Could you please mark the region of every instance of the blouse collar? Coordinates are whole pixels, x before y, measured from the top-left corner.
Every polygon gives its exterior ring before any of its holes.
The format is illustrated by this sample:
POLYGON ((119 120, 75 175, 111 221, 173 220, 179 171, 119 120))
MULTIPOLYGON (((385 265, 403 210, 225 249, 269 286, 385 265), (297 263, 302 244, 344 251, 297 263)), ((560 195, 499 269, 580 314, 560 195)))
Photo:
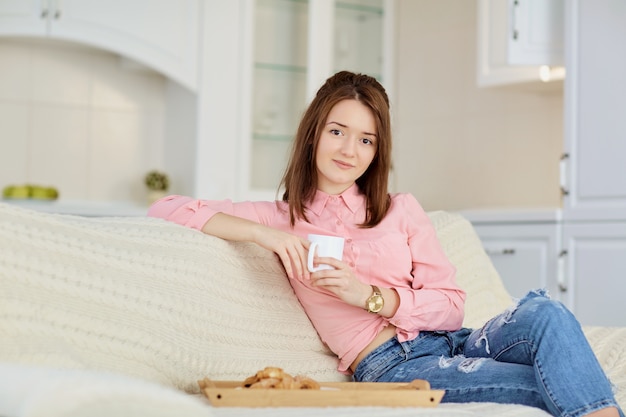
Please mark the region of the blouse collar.
POLYGON ((365 196, 361 192, 356 183, 338 195, 331 195, 319 190, 317 191, 309 205, 309 209, 314 213, 319 216, 330 200, 340 198, 353 214, 355 213, 365 200, 365 196))

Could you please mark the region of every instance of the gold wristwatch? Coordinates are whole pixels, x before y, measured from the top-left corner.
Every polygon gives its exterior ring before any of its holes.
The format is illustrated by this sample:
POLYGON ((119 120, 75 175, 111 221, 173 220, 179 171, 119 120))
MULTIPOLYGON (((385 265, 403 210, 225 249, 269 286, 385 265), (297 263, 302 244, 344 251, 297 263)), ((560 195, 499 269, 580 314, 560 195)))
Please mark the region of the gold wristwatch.
POLYGON ((381 293, 380 289, 376 286, 372 285, 373 292, 371 296, 367 299, 366 304, 366 308, 368 312, 373 313, 378 313, 383 309, 384 305, 384 300, 381 293))

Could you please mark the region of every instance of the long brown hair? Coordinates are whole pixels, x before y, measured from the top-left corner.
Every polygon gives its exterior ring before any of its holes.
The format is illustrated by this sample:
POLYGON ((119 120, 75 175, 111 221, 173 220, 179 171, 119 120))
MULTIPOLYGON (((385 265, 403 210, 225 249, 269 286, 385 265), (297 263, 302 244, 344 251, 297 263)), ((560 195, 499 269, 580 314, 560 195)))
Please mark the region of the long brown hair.
POLYGON ((340 101, 348 99, 357 100, 371 109, 375 119, 377 133, 377 151, 370 165, 363 175, 357 179, 356 183, 366 199, 366 218, 361 227, 370 228, 375 226, 383 219, 390 207, 390 198, 388 192, 388 179, 391 162, 391 132, 389 108, 389 100, 385 90, 375 78, 363 74, 341 71, 327 79, 319 90, 302 117, 294 141, 289 162, 281 183, 285 190, 282 198, 289 206, 290 220, 292 227, 298 218, 308 221, 305 212, 307 203, 311 201, 317 190, 317 170, 315 157, 319 139, 331 109, 340 101))

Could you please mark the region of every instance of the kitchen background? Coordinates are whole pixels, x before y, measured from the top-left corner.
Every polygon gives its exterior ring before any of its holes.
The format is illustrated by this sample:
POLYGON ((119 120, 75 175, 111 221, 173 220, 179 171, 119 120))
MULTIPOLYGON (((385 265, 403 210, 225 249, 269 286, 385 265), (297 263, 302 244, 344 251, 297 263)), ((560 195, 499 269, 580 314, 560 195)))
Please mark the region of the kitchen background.
POLYGON ((563 140, 563 83, 559 80, 544 84, 537 78, 530 82, 484 87, 478 86, 477 63, 479 55, 477 37, 478 1, 401 1, 397 8, 397 28, 395 124, 396 145, 395 156, 397 189, 413 192, 427 209, 465 209, 472 207, 547 207, 560 205, 559 184, 559 162, 563 140))
MULTIPOLYGON (((394 1, 394 52, 393 73, 395 91, 391 91, 395 120, 395 159, 394 190, 413 192, 428 209, 455 209, 486 206, 559 206, 558 162, 562 144, 562 81, 556 81, 549 88, 537 82, 484 89, 477 85, 477 2, 464 0, 420 1, 394 1)), ((0 140, 0 186, 25 183, 53 185, 59 188, 62 199, 89 201, 130 201, 140 204, 145 201, 144 174, 151 169, 167 169, 172 181, 171 192, 213 198, 248 197, 228 187, 218 191, 196 189, 190 173, 183 163, 178 172, 165 162, 167 145, 185 143, 181 136, 168 137, 166 130, 174 125, 167 119, 182 106, 171 95, 195 94, 166 76, 111 52, 73 42, 58 41, 53 35, 26 37, 0 36, 0 120, 3 130, 0 140)), ((212 133, 228 141, 237 133, 237 126, 219 126, 212 133)), ((182 103, 189 115, 198 110, 193 96, 182 103)), ((287 126, 294 128, 299 113, 294 111, 287 126)), ((284 161, 277 160, 270 169, 277 171, 284 161)), ((220 58, 208 61, 213 65, 222 65, 220 58)))
POLYGON ((152 168, 167 172, 172 183, 168 192, 205 198, 268 199, 276 197, 276 187, 298 116, 315 90, 330 73, 343 68, 376 74, 391 96, 394 127, 394 165, 391 191, 412 192, 427 210, 461 211, 473 224, 513 297, 533 287, 544 287, 575 312, 584 324, 626 325, 626 316, 621 298, 626 289, 626 165, 621 162, 626 151, 624 105, 626 94, 626 4, 621 0, 325 0, 215 0, 111 0, 104 2, 77 0, 0 1, 0 187, 27 183, 58 187, 61 199, 33 206, 41 210, 90 215, 144 215, 147 206, 144 176, 152 168), (521 38, 535 33, 548 54, 538 62, 516 65, 501 56, 513 33, 521 38), (540 63, 549 65, 550 82, 540 80, 540 63), (561 36, 542 44, 551 31, 561 36))

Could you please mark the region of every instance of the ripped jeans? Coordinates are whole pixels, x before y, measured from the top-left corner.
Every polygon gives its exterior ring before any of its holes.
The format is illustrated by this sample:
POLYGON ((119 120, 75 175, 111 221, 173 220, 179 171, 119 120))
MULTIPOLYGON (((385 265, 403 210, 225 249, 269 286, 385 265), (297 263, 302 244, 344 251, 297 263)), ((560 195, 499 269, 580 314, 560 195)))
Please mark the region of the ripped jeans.
POLYGON ((620 415, 624 417, 613 396, 612 387, 590 347, 577 320, 560 302, 550 300, 543 291, 533 291, 520 300, 517 306, 492 319, 481 328, 474 330, 464 328, 454 332, 439 331, 433 332, 423 331, 413 340, 402 342, 392 338, 367 355, 358 365, 353 376, 354 381, 407 382, 417 379, 427 379, 433 389, 445 389, 444 402, 489 402, 521 404, 540 408, 556 416, 578 417, 609 406, 618 407, 620 415))

